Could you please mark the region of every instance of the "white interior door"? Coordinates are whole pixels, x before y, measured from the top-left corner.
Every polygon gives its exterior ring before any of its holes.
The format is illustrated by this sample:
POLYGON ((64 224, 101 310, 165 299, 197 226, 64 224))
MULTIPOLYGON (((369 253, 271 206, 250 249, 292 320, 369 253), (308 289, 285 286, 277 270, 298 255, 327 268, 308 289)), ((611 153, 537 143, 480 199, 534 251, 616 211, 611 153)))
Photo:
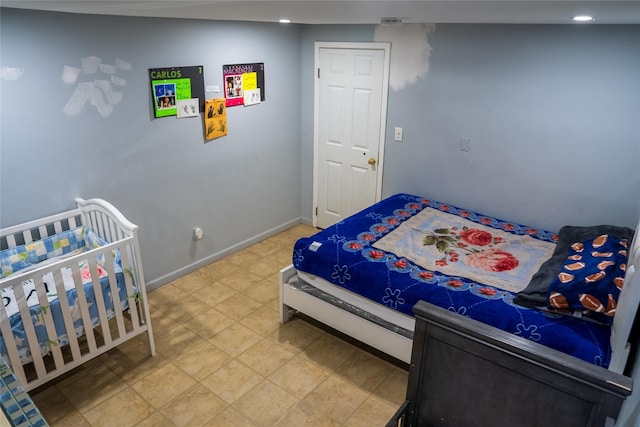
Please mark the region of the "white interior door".
POLYGON ((316 64, 314 146, 314 198, 315 208, 314 225, 320 228, 325 228, 380 200, 387 99, 390 46, 385 43, 318 43, 316 45, 316 64))

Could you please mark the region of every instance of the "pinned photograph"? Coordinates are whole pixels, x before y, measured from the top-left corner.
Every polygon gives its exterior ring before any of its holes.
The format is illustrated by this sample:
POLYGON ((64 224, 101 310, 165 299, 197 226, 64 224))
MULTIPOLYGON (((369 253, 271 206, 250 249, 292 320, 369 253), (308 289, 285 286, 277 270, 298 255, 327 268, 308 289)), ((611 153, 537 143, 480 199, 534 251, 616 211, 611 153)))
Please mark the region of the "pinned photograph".
POLYGON ((175 108, 176 102, 176 97, 175 84, 154 84, 155 93, 157 108, 160 109, 175 108))

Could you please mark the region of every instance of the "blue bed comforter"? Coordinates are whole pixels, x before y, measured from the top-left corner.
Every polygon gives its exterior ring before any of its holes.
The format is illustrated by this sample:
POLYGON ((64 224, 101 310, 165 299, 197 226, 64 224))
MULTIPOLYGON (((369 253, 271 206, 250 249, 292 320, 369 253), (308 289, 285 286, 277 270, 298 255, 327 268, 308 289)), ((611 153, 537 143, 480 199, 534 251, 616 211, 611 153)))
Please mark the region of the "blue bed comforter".
MULTIPOLYGON (((469 278, 461 268, 455 269, 457 275, 447 275, 446 265, 461 267, 466 264, 491 272, 509 275, 525 265, 535 271, 526 255, 513 255, 511 250, 505 250, 504 232, 517 238, 521 235, 536 242, 540 264, 550 253, 543 247, 548 244, 554 245, 557 238, 556 234, 510 222, 504 221, 450 205, 407 194, 398 194, 384 200, 310 237, 299 239, 294 246, 293 263, 296 269, 318 276, 330 282, 398 311, 413 316, 412 308, 420 299, 594 364, 607 368, 610 358, 609 327, 577 319, 519 306, 513 302, 516 291, 507 289, 489 276, 484 276, 483 282, 469 278), (478 224, 478 228, 465 225, 441 226, 428 230, 420 230, 417 225, 411 225, 405 235, 416 232, 418 237, 405 238, 402 248, 396 250, 384 240, 404 240, 390 235, 427 208, 451 215, 456 225, 462 217, 466 224, 478 224), (441 257, 424 263, 415 253, 429 249, 441 257), (406 248, 412 245, 416 246, 416 252, 406 248)), ((520 283, 522 289, 528 283, 520 283)))

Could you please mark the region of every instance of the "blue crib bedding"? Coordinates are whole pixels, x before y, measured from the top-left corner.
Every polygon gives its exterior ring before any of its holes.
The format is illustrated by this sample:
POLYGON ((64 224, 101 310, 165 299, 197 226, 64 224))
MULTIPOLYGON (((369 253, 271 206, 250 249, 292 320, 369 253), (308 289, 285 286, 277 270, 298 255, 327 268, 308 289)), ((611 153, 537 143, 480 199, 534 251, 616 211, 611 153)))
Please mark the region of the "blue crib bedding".
POLYGON ((296 269, 319 277, 397 311, 413 316, 412 308, 420 299, 602 367, 608 367, 610 357, 609 326, 533 308, 528 308, 514 303, 514 297, 527 286, 529 280, 553 253, 558 236, 546 231, 502 220, 409 194, 396 194, 310 237, 300 239, 294 244, 293 264, 296 269))
MULTIPOLYGON (((58 336, 58 344, 52 344, 47 337, 45 326, 42 320, 43 310, 40 305, 29 306, 29 310, 35 326, 35 330, 42 354, 49 354, 51 345, 65 346, 70 342, 66 331, 59 299, 55 297, 49 301, 49 306, 45 309, 50 311, 58 336)), ((19 313, 15 313, 8 318, 14 335, 14 339, 18 345, 18 350, 23 364, 31 362, 31 351, 29 347, 23 321, 19 313)), ((66 292, 67 298, 74 322, 75 333, 78 337, 84 334, 84 328, 77 304, 78 298, 76 289, 71 289, 66 292)), ((93 328, 99 325, 100 321, 93 284, 87 283, 83 286, 93 328)), ((114 306, 108 277, 101 277, 100 286, 108 319, 114 315, 114 306)), ((115 274, 121 306, 125 310, 128 306, 128 302, 124 274, 119 267, 115 274)), ((0 333, 0 356, 7 358, 7 351, 4 338, 0 333)))
MULTIPOLYGON (((63 346, 69 344, 69 336, 64 324, 62 309, 52 273, 47 273, 42 278, 47 293, 48 305, 44 307, 40 305, 32 277, 25 280, 22 285, 38 341, 41 353, 45 355, 50 353, 51 345, 63 346), (50 342, 43 319, 43 312, 50 312, 57 334, 57 342, 50 342)), ((28 256, 20 256, 20 272, 52 262, 57 262, 66 258, 107 244, 84 226, 65 232, 26 246, 28 256), (56 241, 54 256, 47 258, 45 253, 41 254, 39 259, 34 257, 35 250, 31 247, 38 245, 43 252, 51 240, 56 241), (64 242, 61 246, 58 241, 64 242)), ((30 363, 32 359, 22 317, 18 311, 14 290, 10 287, 0 290, 4 305, 22 363, 30 363)), ((70 265, 61 264, 60 275, 62 279, 71 313, 76 336, 84 335, 84 326, 79 307, 77 290, 70 265)), ((99 311, 87 257, 82 257, 77 261, 86 303, 93 327, 100 324, 99 311)), ((108 274, 104 267, 105 255, 98 255, 96 267, 106 314, 109 319, 114 316, 114 306, 108 274)), ((114 273, 119 295, 120 305, 125 310, 128 306, 128 298, 119 250, 114 250, 114 273)), ((3 266, 10 266, 15 270, 16 262, 10 263, 6 259, 25 253, 21 246, 20 248, 2 251, 3 266)), ((0 355, 8 359, 7 350, 4 338, 0 332, 0 355)))

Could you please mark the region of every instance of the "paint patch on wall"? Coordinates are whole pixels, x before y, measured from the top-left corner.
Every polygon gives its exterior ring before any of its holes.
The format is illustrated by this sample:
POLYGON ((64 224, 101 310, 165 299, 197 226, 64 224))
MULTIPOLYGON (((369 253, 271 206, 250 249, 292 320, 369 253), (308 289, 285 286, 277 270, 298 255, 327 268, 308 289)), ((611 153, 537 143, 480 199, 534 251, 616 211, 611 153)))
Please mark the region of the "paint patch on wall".
POLYGON ((75 85, 73 93, 63 108, 63 112, 69 116, 76 116, 83 112, 87 104, 95 107, 99 114, 103 117, 108 117, 113 113, 115 105, 119 104, 123 98, 122 92, 115 90, 113 86, 120 87, 126 86, 128 80, 116 74, 120 71, 131 71, 131 63, 116 58, 115 65, 102 63, 101 57, 90 56, 81 59, 81 68, 65 65, 61 77, 64 84, 75 85), (91 81, 84 76, 98 77, 91 81))
POLYGON ((69 66, 64 66, 63 69, 62 75, 62 79, 63 83, 70 84, 75 84, 79 75, 82 71, 81 69, 69 66))
POLYGON ((389 84, 394 91, 398 91, 417 82, 418 78, 425 76, 429 69, 429 58, 432 48, 429 42, 429 37, 435 32, 436 24, 404 24, 396 26, 377 25, 374 37, 376 42, 391 42, 391 54, 389 84))
POLYGON ((20 68, 16 67, 2 66, 1 72, 1 76, 3 80, 17 80, 24 74, 24 70, 20 68))

